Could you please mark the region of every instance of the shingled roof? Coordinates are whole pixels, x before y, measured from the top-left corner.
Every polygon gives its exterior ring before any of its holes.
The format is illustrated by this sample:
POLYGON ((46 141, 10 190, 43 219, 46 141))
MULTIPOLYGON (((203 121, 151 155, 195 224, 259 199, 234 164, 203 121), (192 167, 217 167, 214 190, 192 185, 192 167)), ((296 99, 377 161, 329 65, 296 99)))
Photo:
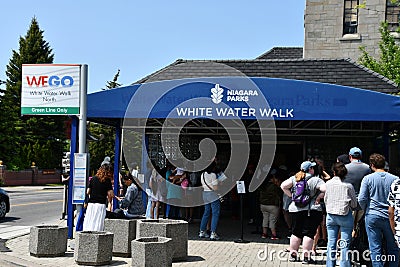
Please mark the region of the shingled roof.
POLYGON ((301 47, 275 47, 270 50, 256 58, 257 59, 299 59, 303 58, 303 48, 301 47))
POLYGON ((261 57, 269 57, 267 53, 254 60, 184 60, 180 59, 160 70, 136 82, 141 83, 175 79, 207 77, 232 76, 264 77, 303 80, 334 84, 348 86, 387 93, 395 93, 399 92, 399 88, 395 83, 379 74, 372 71, 364 67, 349 59, 261 59, 261 57))

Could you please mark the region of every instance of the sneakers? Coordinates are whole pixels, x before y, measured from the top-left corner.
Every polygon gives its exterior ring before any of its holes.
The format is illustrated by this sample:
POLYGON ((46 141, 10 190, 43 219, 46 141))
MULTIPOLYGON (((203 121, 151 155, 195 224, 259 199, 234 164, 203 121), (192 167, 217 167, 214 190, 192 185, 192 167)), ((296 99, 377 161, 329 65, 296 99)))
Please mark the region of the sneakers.
POLYGON ((211 236, 205 231, 200 231, 199 234, 199 238, 208 238, 211 236))
POLYGON ((298 258, 296 253, 292 253, 291 255, 290 253, 289 262, 295 262, 299 261, 299 258, 298 258))
POLYGON ((276 235, 272 235, 271 238, 271 240, 278 240, 279 239, 276 235))
POLYGON ((220 238, 216 232, 212 232, 210 238, 210 240, 216 241, 220 239, 220 238))
POLYGON ((306 258, 304 258, 302 262, 302 264, 316 264, 317 262, 310 257, 306 258))
POLYGON ((265 239, 266 238, 268 237, 266 233, 262 233, 261 238, 265 239))

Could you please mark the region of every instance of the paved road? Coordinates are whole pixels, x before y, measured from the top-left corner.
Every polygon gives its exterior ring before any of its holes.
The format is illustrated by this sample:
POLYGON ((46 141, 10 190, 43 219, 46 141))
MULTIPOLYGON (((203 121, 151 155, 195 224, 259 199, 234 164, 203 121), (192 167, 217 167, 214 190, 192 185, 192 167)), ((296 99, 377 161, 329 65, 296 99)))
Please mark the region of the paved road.
POLYGON ((58 224, 62 223, 61 218, 63 199, 63 191, 62 187, 5 187, 4 189, 9 193, 11 205, 11 209, 4 219, 0 221, 0 239, 4 240, 7 239, 24 234, 29 233, 29 230, 32 225, 49 224, 58 224))

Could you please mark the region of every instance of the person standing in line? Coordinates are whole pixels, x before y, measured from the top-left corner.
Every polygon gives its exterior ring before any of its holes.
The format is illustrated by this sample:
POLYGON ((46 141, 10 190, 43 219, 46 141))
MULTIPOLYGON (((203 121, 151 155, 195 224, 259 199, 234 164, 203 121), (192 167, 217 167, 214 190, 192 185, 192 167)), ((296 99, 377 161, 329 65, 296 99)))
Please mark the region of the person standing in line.
POLYGON ((149 183, 149 187, 151 188, 152 192, 151 200, 152 204, 150 211, 150 218, 153 219, 158 219, 159 217, 159 212, 161 203, 165 201, 166 192, 167 188, 166 185, 166 181, 161 175, 158 170, 154 169, 153 169, 151 177, 149 183))
POLYGON ((371 259, 373 267, 383 267, 385 263, 383 259, 390 259, 389 264, 390 267, 398 267, 399 257, 399 249, 395 241, 389 219, 389 205, 388 198, 391 186, 399 177, 396 176, 384 171, 385 163, 385 156, 375 153, 370 156, 369 160, 371 168, 374 172, 364 177, 362 181, 358 198, 359 205, 365 212, 365 225, 368 238, 369 247, 371 254, 371 259), (382 237, 384 237, 386 241, 386 258, 382 253, 383 244, 382 243, 382 237))
MULTIPOLYGON (((357 197, 359 195, 361 183, 362 179, 367 175, 371 173, 371 170, 369 166, 361 161, 362 157, 362 150, 357 147, 352 147, 349 152, 349 157, 350 163, 346 164, 345 166, 348 172, 344 180, 344 182, 352 184, 354 188, 357 197)), ((364 212, 359 206, 353 210, 354 226, 354 230, 359 220, 364 216, 364 212)), ((353 235, 356 233, 353 231, 353 235)))
MULTIPOLYGON (((323 247, 327 245, 327 238, 326 217, 326 210, 324 200, 322 198, 321 203, 320 202, 322 208, 323 214, 322 220, 318 227, 315 235, 314 238, 313 249, 312 247, 313 254, 317 255, 316 249, 319 245, 319 247, 323 247)), ((314 175, 319 177, 326 183, 331 177, 325 170, 324 164, 323 160, 319 158, 315 158, 315 162, 317 163, 316 167, 314 168, 315 172, 314 175)))
POLYGON ((113 177, 113 167, 109 164, 103 164, 98 170, 95 176, 90 180, 87 191, 87 195, 89 195, 89 198, 85 218, 83 224, 83 231, 104 231, 104 221, 106 216, 106 212, 107 204, 111 202, 114 196, 111 180, 113 177))
POLYGON ((357 200, 353 186, 351 184, 343 182, 344 178, 347 174, 347 170, 344 164, 340 162, 333 164, 332 169, 334 177, 326 182, 324 186, 326 189, 324 200, 326 207, 326 224, 328 233, 327 256, 326 267, 332 267, 336 266, 337 252, 337 245, 339 229, 340 229, 341 251, 341 256, 340 267, 350 267, 351 264, 348 252, 350 246, 351 236, 353 228, 353 221, 354 221, 351 210, 357 206, 357 200))
POLYGON ((295 175, 290 177, 281 184, 281 187, 283 191, 287 196, 292 197, 292 188, 296 186, 296 184, 304 179, 307 183, 310 199, 306 206, 300 206, 294 201, 292 201, 289 207, 289 211, 292 216, 292 234, 290 240, 290 256, 289 261, 294 262, 299 260, 298 256, 298 252, 301 242, 303 249, 303 264, 314 264, 317 262, 311 258, 313 241, 318 226, 322 219, 322 209, 320 203, 324 196, 324 188, 321 186, 325 183, 321 178, 314 176, 314 168, 317 164, 314 162, 306 161, 301 164, 300 169, 295 175))
POLYGON ((201 238, 206 238, 210 237, 210 240, 219 240, 220 238, 216 232, 218 224, 220 212, 220 201, 218 196, 215 191, 218 190, 218 182, 216 174, 213 172, 215 168, 215 162, 212 162, 207 168, 205 172, 202 173, 200 178, 204 190, 203 193, 203 199, 205 203, 205 208, 204 213, 201 220, 199 236, 201 238), (207 224, 210 216, 211 216, 211 236, 206 232, 207 228, 207 224))
POLYGON ((276 227, 280 212, 280 207, 282 196, 282 191, 279 185, 279 180, 273 175, 277 172, 274 168, 268 175, 258 190, 259 195, 260 209, 262 213, 263 217, 262 226, 262 233, 261 238, 268 238, 268 232, 267 234, 268 227, 271 231, 271 240, 275 240, 279 239, 277 235, 276 227))
POLYGON ((400 179, 397 179, 392 183, 389 194, 388 198, 389 208, 388 207, 389 218, 391 229, 393 233, 395 241, 398 247, 400 248, 400 179))

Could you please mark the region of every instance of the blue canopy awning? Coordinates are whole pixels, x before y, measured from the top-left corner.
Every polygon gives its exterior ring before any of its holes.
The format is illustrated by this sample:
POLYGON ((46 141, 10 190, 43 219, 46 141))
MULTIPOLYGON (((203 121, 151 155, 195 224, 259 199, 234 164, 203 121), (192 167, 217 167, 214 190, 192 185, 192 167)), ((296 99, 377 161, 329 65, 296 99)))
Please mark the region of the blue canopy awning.
POLYGON ((173 80, 134 85, 88 94, 87 118, 107 118, 111 119, 120 118, 191 118, 232 119, 236 118, 247 119, 302 120, 335 120, 358 121, 400 121, 400 97, 372 91, 350 87, 306 81, 266 78, 228 77, 218 77, 214 78, 202 78, 173 80))

